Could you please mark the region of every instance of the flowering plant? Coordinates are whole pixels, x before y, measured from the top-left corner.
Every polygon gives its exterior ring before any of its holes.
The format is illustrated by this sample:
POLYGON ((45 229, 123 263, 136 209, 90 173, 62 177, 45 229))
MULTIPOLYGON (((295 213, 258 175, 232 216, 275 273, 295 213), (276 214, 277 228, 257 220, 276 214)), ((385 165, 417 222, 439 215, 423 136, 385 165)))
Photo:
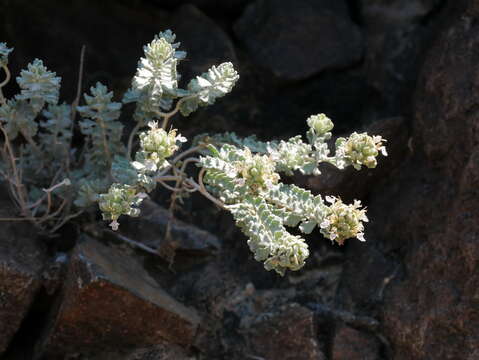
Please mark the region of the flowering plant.
POLYGON ((241 138, 234 133, 198 137, 189 148, 184 148, 185 138, 169 127, 170 119, 178 113, 188 116, 200 107, 210 105, 231 91, 239 77, 231 62, 224 63, 191 80, 185 89, 179 88, 177 66, 186 55, 175 41, 175 35, 168 30, 159 34, 145 47, 130 89, 126 92, 121 103, 112 102, 113 93, 100 83, 90 89, 90 95, 85 94, 83 106, 58 104, 60 78, 46 69, 41 60, 36 60, 16 78, 22 92, 10 100, 4 99, 1 89, 9 80, 8 56, 11 51, 4 43, 0 43, 0 66, 8 76, 0 85, 0 128, 4 138, 1 173, 21 214, 43 229, 56 230, 70 219, 80 214, 91 204, 98 203, 104 220, 108 221, 113 230, 118 229, 121 215, 140 216, 139 205, 157 185, 172 190, 174 199, 184 193, 199 192, 216 205, 232 214, 236 223, 248 238, 247 242, 256 260, 264 262, 265 268, 283 275, 287 269, 296 270, 301 268, 309 254, 307 243, 302 237, 288 232, 287 227, 297 227, 306 235, 318 228, 323 236, 342 245, 346 239, 355 237, 364 242, 364 222, 368 221, 366 211, 358 200, 349 205, 334 197, 316 195, 297 186, 281 183, 280 172, 289 175, 296 171, 310 175, 321 175, 317 165, 327 162, 341 169, 351 165, 358 170, 363 166, 370 168, 376 167, 378 154, 387 155, 383 138, 355 132, 350 137, 336 139, 334 155, 326 142, 332 138, 333 122, 324 114, 313 115, 306 120, 309 129, 306 134, 306 141, 299 135, 286 140, 263 142, 252 136, 241 138), (122 104, 136 102, 134 117, 136 125, 130 134, 126 146, 121 141, 123 127, 118 120, 122 104), (79 152, 72 148, 72 137, 76 111, 83 117, 79 124, 86 141, 79 152), (25 141, 20 146, 18 157, 11 141, 21 134, 25 141), (199 169, 197 178, 189 177, 185 170, 193 164, 199 169), (134 152, 134 139, 139 134, 139 148, 134 152), (33 175, 30 164, 41 164, 33 175), (43 117, 45 121, 35 122, 36 117, 43 117))

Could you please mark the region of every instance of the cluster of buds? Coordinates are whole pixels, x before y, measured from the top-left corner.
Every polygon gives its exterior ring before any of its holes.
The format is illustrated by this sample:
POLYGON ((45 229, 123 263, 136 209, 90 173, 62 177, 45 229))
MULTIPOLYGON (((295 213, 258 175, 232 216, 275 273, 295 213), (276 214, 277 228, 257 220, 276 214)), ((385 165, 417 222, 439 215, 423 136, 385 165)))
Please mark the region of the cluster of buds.
POLYGON ((139 135, 140 139, 140 144, 141 150, 136 153, 136 160, 131 164, 138 170, 146 170, 154 172, 168 164, 166 159, 174 154, 174 153, 178 148, 177 142, 186 142, 186 139, 180 135, 177 135, 176 128, 167 132, 163 129, 158 127, 157 122, 150 122, 149 124, 150 130, 143 132, 139 135))
POLYGON ((247 185, 254 191, 268 188, 275 184, 277 184, 280 178, 279 174, 275 172, 275 164, 268 155, 263 155, 253 154, 247 147, 244 151, 245 159, 239 163, 239 167, 238 171, 245 183, 247 185))
POLYGON ((385 140, 380 136, 371 136, 366 133, 358 133, 354 132, 349 138, 338 138, 336 142, 336 156, 343 159, 343 167, 345 166, 352 165, 356 170, 360 170, 362 165, 363 165, 369 168, 375 168, 377 164, 376 158, 380 152, 385 156, 387 156, 386 147, 382 144, 385 140))
POLYGON ((118 218, 122 215, 126 215, 134 217, 140 215, 140 210, 137 208, 145 197, 143 193, 137 193, 137 189, 133 186, 121 184, 113 184, 109 189, 108 193, 99 195, 99 207, 102 212, 104 220, 111 220, 110 226, 113 230, 117 230, 119 225, 118 218))
POLYGON ((330 118, 329 118, 324 114, 319 114, 310 116, 307 120, 307 123, 311 130, 312 131, 313 131, 316 136, 323 136, 327 133, 328 133, 333 129, 334 125, 330 118))
POLYGON ((363 232, 364 230, 363 222, 368 222, 365 209, 361 207, 361 203, 359 200, 355 200, 353 204, 348 205, 343 203, 341 199, 331 196, 327 196, 325 200, 331 204, 328 208, 328 212, 323 221, 320 225, 322 234, 326 237, 333 241, 336 241, 339 245, 343 245, 344 241, 349 238, 356 238, 361 241, 365 241, 363 232))

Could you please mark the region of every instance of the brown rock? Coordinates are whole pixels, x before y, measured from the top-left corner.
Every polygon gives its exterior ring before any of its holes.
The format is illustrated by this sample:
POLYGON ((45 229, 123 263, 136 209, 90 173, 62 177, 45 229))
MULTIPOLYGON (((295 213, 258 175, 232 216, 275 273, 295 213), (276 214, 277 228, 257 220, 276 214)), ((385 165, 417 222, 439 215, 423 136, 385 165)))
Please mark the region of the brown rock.
POLYGON ((166 341, 186 346, 193 341, 200 320, 195 311, 182 305, 165 292, 146 272, 134 258, 112 246, 106 246, 89 237, 78 244, 73 253, 67 274, 67 278, 60 301, 57 312, 51 315, 51 323, 41 346, 49 353, 66 353, 70 352, 115 349, 127 347, 142 347, 158 344, 166 341))
POLYGON ((336 331, 334 338, 332 353, 332 360, 376 360, 380 359, 379 350, 380 345, 376 338, 373 336, 344 325, 339 325, 339 327, 336 331))
POLYGON ((312 360, 325 359, 324 355, 320 349, 317 340, 317 332, 315 319, 312 311, 297 304, 290 304, 281 308, 275 313, 267 313, 260 315, 255 323, 251 325, 251 329, 246 329, 251 347, 252 355, 264 358, 266 360, 280 359, 289 360, 312 360))
MULTIPOLYGON (((0 245, 0 355, 4 352, 13 336, 16 332, 29 309, 37 292, 41 286, 41 273, 46 261, 46 255, 43 246, 36 237, 33 227, 25 222, 1 222, 0 245)), ((0 204, 0 217, 11 217, 12 213, 6 210, 12 207, 11 202, 3 201, 0 204)), ((2 187, 0 191, 5 191, 2 187)))
POLYGON ((385 332, 392 344, 397 359, 474 359, 478 355, 479 333, 479 304, 477 298, 477 289, 479 285, 479 223, 477 219, 479 208, 478 176, 479 172, 479 138, 478 134, 479 114, 476 107, 479 90, 477 66, 479 54, 471 50, 479 46, 479 29, 473 25, 479 18, 479 8, 476 2, 465 1, 445 9, 450 21, 429 51, 421 73, 415 98, 416 102, 413 145, 418 155, 423 159, 420 167, 403 168, 402 172, 408 172, 418 185, 411 187, 402 184, 395 198, 391 198, 390 224, 398 221, 396 209, 401 206, 403 214, 402 226, 386 226, 384 237, 390 237, 403 257, 405 272, 387 287, 383 314, 385 332), (434 182, 425 182, 431 173, 436 173, 434 182), (467 5, 467 9, 460 13, 458 5, 467 5), (411 208, 409 214, 404 213, 407 207, 411 208), (393 229, 398 232, 388 232, 393 229))
POLYGON ((160 344, 149 347, 136 349, 128 352, 104 352, 96 354, 92 357, 89 357, 89 360, 165 360, 169 359, 174 360, 193 360, 194 358, 188 355, 188 352, 180 346, 173 344, 160 344))
POLYGON ((327 69, 349 66, 360 59, 362 54, 362 43, 360 31, 349 18, 346 3, 342 1, 320 0, 281 1, 263 0, 258 0, 247 7, 242 16, 235 25, 234 30, 238 37, 245 45, 257 63, 270 70, 280 79, 301 80, 327 69))

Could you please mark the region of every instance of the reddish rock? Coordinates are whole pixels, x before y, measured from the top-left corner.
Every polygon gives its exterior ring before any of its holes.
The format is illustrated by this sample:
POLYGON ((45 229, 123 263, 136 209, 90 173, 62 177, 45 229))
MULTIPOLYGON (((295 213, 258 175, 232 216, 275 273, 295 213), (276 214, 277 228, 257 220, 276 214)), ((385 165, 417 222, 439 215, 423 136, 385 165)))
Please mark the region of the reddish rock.
POLYGON ((268 360, 280 359, 289 360, 316 360, 325 359, 317 341, 317 333, 315 317, 312 311, 297 304, 290 304, 280 308, 277 312, 260 314, 255 322, 249 329, 245 329, 248 333, 248 339, 251 346, 251 355, 268 360))
MULTIPOLYGON (((35 295, 41 286, 41 274, 46 262, 46 255, 43 247, 36 235, 35 229, 26 222, 0 222, 1 231, 0 238, 0 355, 4 352, 13 336, 17 331, 21 323, 28 311, 34 299, 35 295)), ((5 210, 12 207, 11 203, 2 200, 0 204, 0 217, 12 217, 12 212, 5 210)), ((0 191, 5 191, 2 187, 0 191)))
POLYGON ((187 346, 192 343, 200 320, 194 309, 186 307, 167 294, 146 272, 133 256, 125 253, 114 247, 101 244, 95 240, 88 238, 78 244, 72 255, 62 296, 56 313, 52 314, 51 322, 41 347, 49 353, 60 353, 79 352, 136 347, 142 347, 169 342, 187 346))
POLYGON ((344 325, 339 325, 334 336, 332 354, 331 360, 377 360, 381 358, 379 353, 380 345, 379 341, 374 336, 344 325))
POLYGON ((479 286, 479 217, 479 180, 479 113, 477 109, 477 101, 479 94, 479 53, 473 50, 479 46, 479 29, 474 25, 479 19, 479 7, 476 1, 463 1, 445 10, 452 22, 443 24, 443 30, 429 51, 422 69, 416 94, 413 147, 422 160, 421 167, 402 169, 409 172, 418 184, 432 173, 436 173, 435 182, 412 187, 404 186, 390 202, 393 213, 397 213, 398 201, 402 201, 403 226, 396 226, 396 233, 388 232, 383 236, 393 238, 401 238, 405 240, 402 245, 396 240, 396 248, 403 254, 404 274, 395 279, 386 290, 383 318, 385 332, 392 344, 397 359, 473 359, 477 357, 479 345, 479 306, 477 290, 479 286), (458 11, 460 5, 467 5, 465 12, 458 11), (409 216, 404 212, 408 206, 411 210, 409 216))
POLYGON ((339 0, 301 0, 292 2, 288 0, 258 0, 248 6, 242 16, 235 25, 234 30, 238 37, 244 44, 257 63, 270 70, 279 78, 294 80, 301 80, 327 69, 349 66, 358 61, 362 54, 362 40, 358 27, 350 20, 346 2, 339 0))

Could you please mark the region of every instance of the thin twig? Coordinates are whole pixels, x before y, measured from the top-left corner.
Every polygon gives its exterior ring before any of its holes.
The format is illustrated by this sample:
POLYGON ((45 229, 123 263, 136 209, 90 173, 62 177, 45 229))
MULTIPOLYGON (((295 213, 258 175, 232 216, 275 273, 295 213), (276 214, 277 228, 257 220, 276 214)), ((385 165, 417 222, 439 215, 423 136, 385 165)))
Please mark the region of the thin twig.
POLYGON ((77 89, 76 96, 71 106, 72 106, 71 117, 72 122, 71 123, 72 129, 71 129, 73 132, 73 128, 77 110, 77 108, 79 104, 81 96, 82 84, 83 74, 84 62, 84 58, 86 47, 84 44, 81 49, 80 58, 79 70, 78 75, 77 89))
POLYGON ((103 230, 113 235, 114 237, 119 239, 133 246, 137 247, 150 253, 158 256, 159 255, 156 249, 154 249, 148 246, 131 239, 116 232, 109 230, 103 230))
POLYGON ((5 104, 6 103, 6 99, 4 97, 3 93, 1 89, 3 87, 9 82, 11 78, 11 74, 7 66, 6 65, 2 65, 1 67, 4 71, 6 76, 3 82, 0 83, 0 102, 1 104, 5 104))
POLYGON ((138 122, 133 129, 130 134, 128 139, 127 152, 127 156, 128 160, 131 160, 131 155, 133 144, 133 139, 136 135, 139 129, 145 125, 141 122, 138 122))
POLYGON ((175 108, 171 111, 167 113, 164 113, 160 111, 155 112, 158 116, 163 117, 163 121, 162 126, 163 129, 166 129, 168 125, 169 119, 173 116, 178 112, 181 105, 185 101, 195 97, 197 95, 192 95, 181 98, 178 102, 177 101, 175 108))

